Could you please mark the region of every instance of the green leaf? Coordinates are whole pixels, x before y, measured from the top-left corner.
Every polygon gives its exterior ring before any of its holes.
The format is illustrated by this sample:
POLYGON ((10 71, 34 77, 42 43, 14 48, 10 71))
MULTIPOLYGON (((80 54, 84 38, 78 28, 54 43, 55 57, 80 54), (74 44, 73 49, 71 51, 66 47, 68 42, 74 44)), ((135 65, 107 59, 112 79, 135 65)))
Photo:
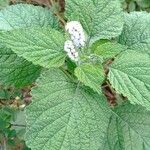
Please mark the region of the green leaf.
POLYGON ((14 121, 11 121, 12 127, 11 125, 11 129, 14 129, 16 132, 18 138, 22 140, 24 140, 25 131, 26 127, 25 129, 26 125, 25 112, 23 111, 17 111, 15 115, 15 117, 14 121))
POLYGON ((97 65, 87 64, 83 64, 79 66, 75 69, 75 74, 79 80, 79 81, 83 82, 86 86, 88 86, 94 90, 95 91, 99 93, 101 93, 101 85, 103 82, 105 78, 104 71, 102 67, 103 66, 97 65))
POLYGON ((71 21, 75 20, 80 22, 87 33, 89 37, 92 41, 95 41, 99 39, 110 39, 110 38, 118 36, 121 33, 123 25, 122 10, 121 12, 120 4, 118 0, 96 0, 98 1, 92 0, 82 0, 78 1, 74 0, 66 0, 66 17, 71 21))
POLYGON ((9 0, 0 0, 0 9, 1 9, 9 5, 9 0))
POLYGON ((26 140, 27 146, 34 150, 47 150, 49 149, 54 150, 58 150, 62 149, 67 150, 97 150, 102 144, 108 122, 109 116, 110 116, 109 109, 106 104, 106 100, 103 96, 93 92, 88 88, 75 83, 69 80, 67 76, 63 72, 58 69, 51 69, 44 73, 43 73, 37 84, 39 86, 32 90, 33 101, 26 109, 27 127, 26 140))
POLYGON ((136 2, 135 1, 131 1, 128 6, 128 8, 129 12, 136 11, 136 2))
POLYGON ((94 53, 100 56, 103 56, 104 59, 108 59, 113 58, 121 52, 127 49, 126 47, 118 43, 107 42, 103 44, 101 44, 94 49, 94 53))
POLYGON ((136 0, 136 1, 139 6, 143 8, 147 8, 150 7, 150 1, 148 0, 136 0))
POLYGON ((31 84, 32 82, 36 80, 36 79, 39 75, 41 71, 41 67, 33 65, 33 64, 20 57, 19 57, 9 49, 3 46, 0 46, 0 83, 5 85, 8 86, 14 86, 18 88, 31 84))
POLYGON ((110 82, 117 92, 121 93, 129 99, 132 104, 138 104, 143 106, 147 108, 148 109, 150 109, 150 58, 148 54, 146 54, 134 51, 126 51, 119 56, 111 66, 110 69, 108 76, 110 82))
POLYGON ((122 106, 121 106, 114 110, 114 112, 110 118, 110 121, 107 129, 106 142, 103 147, 102 150, 149 150, 150 146, 150 134, 149 136, 150 130, 150 112, 145 110, 143 107, 139 106, 134 106, 128 103, 126 103, 122 106))
MULTIPOLYGON (((7 8, 0 11, 0 30, 9 30, 22 28, 26 28, 35 26, 40 27, 51 25, 51 27, 56 28, 58 27, 58 22, 55 17, 53 17, 51 13, 48 9, 36 6, 24 4, 16 4, 18 5, 14 5, 7 7, 7 8)), ((32 83, 39 76, 41 68, 32 64, 32 63, 27 61, 21 57, 19 57, 13 52, 9 49, 4 47, 5 46, 0 46, 0 82, 4 84, 5 85, 10 85, 19 88, 32 83)), ((13 40, 18 40, 16 39, 15 39, 17 36, 10 39, 13 40)), ((18 35, 18 39, 20 40, 22 39, 18 35)))
POLYGON ((8 128, 10 125, 10 123, 12 115, 10 112, 5 109, 5 106, 4 108, 0 108, 0 128, 2 133, 4 133, 6 128, 8 128))
POLYGON ((90 47, 93 52, 99 45, 100 45, 104 44, 108 42, 110 42, 110 40, 106 39, 101 39, 96 41, 90 46, 92 47, 90 47))
POLYGON ((45 27, 41 28, 35 27, 37 28, 30 28, 14 30, 9 31, 1 33, 0 39, 6 46, 6 47, 10 48, 19 56, 21 56, 27 60, 32 62, 37 65, 40 65, 47 68, 53 67, 57 67, 61 66, 64 62, 66 55, 63 49, 65 39, 63 34, 50 27, 45 27))
POLYGON ((150 14, 145 12, 132 12, 134 13, 126 14, 125 15, 125 23, 123 31, 120 37, 119 38, 119 43, 126 45, 130 49, 142 52, 150 53, 149 48, 150 50, 150 26, 149 28, 150 20, 150 14))
POLYGON ((58 22, 54 16, 52 16, 52 13, 48 9, 37 6, 35 6, 27 4, 16 4, 18 5, 14 5, 7 7, 7 8, 0 11, 0 30, 10 30, 20 28, 24 28, 36 26, 40 26, 41 27, 50 25, 52 27, 58 28, 58 22))
POLYGON ((65 68, 67 65, 67 71, 68 69, 71 73, 72 71, 72 75, 73 74, 76 67, 77 67, 76 63, 71 60, 70 58, 66 58, 66 63, 64 65, 65 68))

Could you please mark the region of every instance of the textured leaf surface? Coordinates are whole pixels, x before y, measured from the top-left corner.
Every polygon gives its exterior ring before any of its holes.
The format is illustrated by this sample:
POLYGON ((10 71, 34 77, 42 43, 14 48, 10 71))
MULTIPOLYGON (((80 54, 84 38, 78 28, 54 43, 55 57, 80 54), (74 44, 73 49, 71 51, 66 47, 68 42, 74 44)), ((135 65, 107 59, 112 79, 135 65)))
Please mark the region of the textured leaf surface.
POLYGON ((9 48, 10 48, 16 53, 20 56, 21 56, 27 60, 32 62, 35 64, 37 64, 47 68, 53 67, 57 67, 63 64, 63 63, 65 59, 65 53, 63 50, 64 41, 65 41, 63 34, 55 30, 50 27, 45 27, 41 28, 32 28, 13 30, 5 32, 2 32, 0 36, 0 40, 9 48))
POLYGON ((120 57, 118 57, 110 68, 109 74, 108 76, 110 81, 112 85, 116 90, 117 92, 121 93, 125 96, 127 96, 131 103, 135 104, 139 104, 146 107, 148 109, 150 109, 150 56, 147 54, 140 53, 135 51, 127 51, 121 54, 120 57))
POLYGON ((36 79, 39 75, 41 70, 41 67, 33 65, 33 64, 20 57, 19 57, 9 49, 3 46, 0 46, 0 83, 6 85, 14 86, 18 88, 31 84, 32 82, 36 80, 36 79))
MULTIPOLYGON (((10 30, 14 29, 31 27, 35 26, 40 27, 51 25, 51 27, 55 27, 56 28, 58 27, 58 23, 56 19, 52 15, 49 10, 44 8, 27 4, 17 4, 19 5, 14 5, 7 7, 7 8, 0 11, 0 30, 10 30)), ((3 46, 1 47, 0 48, 0 82, 5 85, 9 85, 14 86, 19 88, 29 84, 33 82, 38 76, 40 73, 41 68, 37 66, 35 66, 31 63, 20 57, 19 57, 15 54, 10 49, 4 48, 4 46, 3 46)), ((18 42, 23 39, 18 35, 18 42)), ((17 36, 10 39, 13 40, 17 40, 17 36)), ((27 48, 29 45, 23 45, 27 48)), ((30 45, 31 40, 30 42, 28 41, 30 45)), ((23 43, 22 41, 19 42, 23 43)), ((7 41, 7 40, 8 39, 4 40, 7 41)), ((33 33, 32 36, 34 35, 33 33)))
POLYGON ((150 1, 148 0, 136 0, 137 4, 141 7, 146 8, 150 7, 150 1))
POLYGON ((95 41, 97 39, 110 39, 110 38, 118 36, 120 34, 122 30, 123 24, 122 14, 119 1, 117 0, 96 0, 98 1, 92 0, 82 0, 78 1, 74 0, 66 0, 66 15, 69 20, 75 20, 80 21, 87 33, 90 38, 95 41))
POLYGON ((100 56, 103 56, 104 60, 105 59, 113 58, 121 52, 127 49, 126 48, 126 47, 118 43, 115 43, 107 42, 103 44, 101 44, 94 49, 94 53, 100 56))
POLYGON ((38 86, 32 90, 33 101, 31 105, 26 108, 27 124, 26 142, 29 147, 33 150, 47 150, 49 149, 54 150, 58 150, 62 149, 67 150, 97 150, 102 144, 108 121, 110 114, 107 107, 105 98, 104 97, 92 92, 89 88, 83 86, 83 87, 69 80, 67 76, 61 71, 56 69, 52 69, 42 74, 42 75, 38 82, 38 86))
POLYGON ((78 77, 79 81, 83 82, 85 85, 90 87, 95 91, 99 93, 101 93, 101 85, 103 82, 105 78, 104 74, 104 70, 103 70, 102 66, 98 65, 87 64, 83 64, 81 65, 75 69, 75 75, 78 77))
POLYGON ((0 0, 0 9, 1 9, 9 5, 9 0, 0 0))
POLYGON ((150 130, 150 112, 145 110, 143 107, 139 106, 135 106, 128 103, 121 106, 119 107, 115 110, 113 115, 111 116, 106 138, 106 142, 102 150, 149 150, 150 146, 150 134, 149 136, 150 130))
POLYGON ((54 27, 58 27, 58 22, 51 13, 48 9, 37 6, 35 6, 27 4, 17 4, 19 5, 14 5, 7 7, 7 8, 0 11, 0 30, 12 30, 12 29, 37 26, 41 26, 41 27, 50 25, 50 26, 54 27))
POLYGON ((127 45, 129 49, 135 50, 137 51, 146 52, 150 54, 150 14, 145 12, 132 12, 134 13, 126 14, 125 15, 125 23, 123 31, 120 37, 119 38, 119 42, 122 44, 127 45))

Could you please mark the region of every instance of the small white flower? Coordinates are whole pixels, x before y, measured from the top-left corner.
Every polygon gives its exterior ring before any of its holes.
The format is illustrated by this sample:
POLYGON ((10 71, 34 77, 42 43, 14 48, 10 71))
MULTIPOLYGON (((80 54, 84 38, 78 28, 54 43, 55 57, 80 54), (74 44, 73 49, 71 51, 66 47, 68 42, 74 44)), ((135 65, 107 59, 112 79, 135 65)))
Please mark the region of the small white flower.
POLYGON ((68 40, 67 40, 64 45, 64 50, 66 51, 69 58, 74 61, 78 61, 78 53, 75 48, 72 41, 68 40))
POLYGON ((75 48, 72 41, 71 40, 67 40, 66 42, 65 40, 64 49, 66 52, 70 52, 71 50, 75 49, 75 48))
POLYGON ((71 38, 71 39, 76 47, 81 48, 79 47, 84 47, 85 45, 85 40, 82 39, 84 38, 79 38, 79 39, 72 37, 71 38))
POLYGON ((74 61, 78 61, 79 60, 78 53, 79 52, 71 53, 73 52, 69 52, 68 54, 67 52, 68 57, 72 60, 74 61))
POLYGON ((75 30, 82 31, 83 31, 82 24, 81 26, 80 22, 76 21, 71 21, 67 23, 65 27, 66 31, 68 31, 70 34, 70 32, 74 32, 75 30))
POLYGON ((74 57, 71 52, 68 52, 67 54, 70 59, 73 60, 74 60, 74 57))
POLYGON ((85 37, 84 31, 81 24, 79 23, 81 22, 75 21, 70 21, 72 22, 68 22, 65 27, 66 31, 70 34, 71 39, 76 47, 84 47, 85 45, 86 38, 85 37))
POLYGON ((70 52, 74 54, 75 52, 76 54, 76 49, 71 49, 70 52))
POLYGON ((68 22, 65 27, 66 30, 70 35, 71 40, 67 40, 64 45, 64 50, 66 51, 69 58, 74 61, 78 61, 79 59, 79 55, 77 51, 76 52, 76 48, 84 47, 85 45, 86 38, 85 37, 84 31, 81 24, 79 23, 81 22, 75 21, 70 21, 72 22, 68 22))
POLYGON ((76 60, 77 58, 78 60, 78 55, 79 57, 78 52, 73 53, 72 54, 76 60))

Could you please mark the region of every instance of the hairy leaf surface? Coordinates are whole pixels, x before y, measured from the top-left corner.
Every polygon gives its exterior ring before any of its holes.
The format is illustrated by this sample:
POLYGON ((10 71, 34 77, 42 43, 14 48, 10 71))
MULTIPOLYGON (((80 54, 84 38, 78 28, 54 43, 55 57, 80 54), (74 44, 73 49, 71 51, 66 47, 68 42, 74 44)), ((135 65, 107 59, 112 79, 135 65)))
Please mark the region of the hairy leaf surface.
POLYGON ((122 106, 120 106, 114 110, 114 112, 110 118, 110 121, 108 127, 106 138, 106 142, 104 145, 103 150, 149 150, 150 144, 150 134, 149 136, 150 130, 150 112, 145 110, 143 107, 139 106, 134 106, 128 103, 126 103, 122 106))
POLYGON ((97 150, 102 145, 108 121, 110 115, 109 108, 107 107, 105 98, 103 96, 93 92, 88 88, 80 85, 71 81, 63 72, 58 69, 51 69, 44 73, 43 73, 37 84, 39 85, 32 90, 33 101, 31 105, 26 108, 27 124, 26 142, 28 146, 34 150, 49 150, 47 149, 56 150, 64 149, 67 150, 97 150))
POLYGON ((7 7, 7 8, 0 11, 0 30, 10 30, 18 28, 24 28, 36 26, 41 26, 41 27, 50 25, 52 27, 58 28, 58 22, 54 16, 52 16, 52 13, 48 9, 37 6, 35 6, 27 4, 16 4, 18 5, 14 5, 7 7))
POLYGON ((120 37, 119 38, 119 42, 122 44, 126 45, 130 49, 142 52, 146 52, 146 53, 150 54, 150 14, 145 12, 132 12, 134 13, 126 14, 125 15, 125 23, 123 31, 120 37))
POLYGON ((47 68, 54 67, 58 67, 62 65, 65 59, 65 52, 63 51, 64 43, 65 39, 63 34, 56 30, 51 28, 52 27, 45 27, 41 28, 30 28, 13 30, 5 32, 2 32, 0 36, 0 39, 7 47, 12 49, 17 55, 21 56, 27 60, 33 62, 34 64, 42 66, 47 68))
POLYGON ((147 54, 141 53, 134 51, 126 51, 119 56, 111 66, 110 69, 108 77, 112 85, 116 90, 117 92, 121 93, 129 99, 132 104, 138 104, 143 106, 147 108, 148 109, 150 109, 150 56, 147 54))
POLYGON ((0 9, 1 9, 9 5, 9 0, 0 0, 0 9))
POLYGON ((20 57, 19 57, 9 49, 1 45, 0 48, 0 83, 9 86, 14 86, 18 88, 31 84, 32 82, 36 80, 36 79, 39 75, 41 71, 41 67, 33 65, 32 63, 27 61, 24 59, 20 57))
POLYGON ((98 56, 103 56, 104 59, 108 59, 113 58, 117 55, 123 51, 127 49, 126 47, 118 43, 115 43, 107 42, 103 44, 101 44, 98 46, 93 50, 95 54, 100 55, 98 56))
POLYGON ((85 85, 90 87, 95 91, 99 93, 101 93, 101 85, 103 82, 105 78, 104 74, 104 70, 103 70, 102 66, 98 65, 88 64, 83 64, 81 65, 75 69, 75 75, 78 77, 79 81, 83 82, 85 85))
MULTIPOLYGON (((48 9, 36 6, 24 4, 16 4, 18 5, 13 5, 6 8, 0 11, 0 30, 12 30, 22 28, 26 28, 35 26, 40 27, 51 25, 49 26, 56 28, 58 27, 58 22, 48 9)), ((0 69, 1 71, 0 75, 1 79, 1 83, 5 85, 9 85, 17 87, 22 87, 31 83, 37 78, 40 73, 41 68, 37 66, 35 66, 30 62, 27 61, 21 57, 19 57, 13 52, 9 49, 5 47, 6 45, 0 47, 0 61, 1 67, 0 69)), ((19 40, 23 39, 18 34, 18 38, 19 39, 15 39, 17 38, 17 36, 14 36, 11 40, 19 40)), ((22 43, 26 41, 21 41, 21 43, 22 43)), ((7 41, 7 39, 4 40, 7 41)))
POLYGON ((100 39, 110 39, 110 38, 118 36, 121 32, 122 31, 123 23, 122 14, 119 1, 117 0, 82 0, 78 1, 74 0, 66 0, 66 15, 69 20, 72 21, 77 20, 75 21, 80 21, 80 22, 90 38, 90 40, 94 41, 100 39))

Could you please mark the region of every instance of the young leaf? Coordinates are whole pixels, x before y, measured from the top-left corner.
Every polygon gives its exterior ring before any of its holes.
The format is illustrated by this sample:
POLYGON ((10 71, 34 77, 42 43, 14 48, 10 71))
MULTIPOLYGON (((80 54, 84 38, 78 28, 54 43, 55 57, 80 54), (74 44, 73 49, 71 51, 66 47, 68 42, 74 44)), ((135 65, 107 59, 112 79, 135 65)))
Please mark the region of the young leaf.
POLYGON ((75 83, 69 80, 67 76, 63 72, 58 69, 51 69, 44 73, 43 73, 37 84, 39 85, 32 90, 33 102, 26 108, 27 126, 26 141, 27 145, 32 149, 41 150, 49 150, 47 149, 56 150, 62 149, 67 150, 73 149, 71 150, 97 150, 102 144, 105 133, 110 115, 109 108, 107 107, 105 98, 93 92, 88 88, 75 83))
POLYGON ((19 57, 13 52, 5 47, 1 45, 0 48, 0 83, 6 85, 10 86, 14 86, 18 88, 31 84, 32 82, 36 80, 36 79, 39 75, 41 71, 41 67, 33 65, 33 64, 20 57, 19 57))
POLYGON ((149 150, 150 146, 150 134, 149 136, 150 130, 150 112, 145 110, 143 107, 139 106, 134 106, 128 103, 125 103, 125 104, 121 106, 114 110, 114 112, 110 118, 110 121, 107 129, 106 142, 103 147, 102 150, 149 150))
POLYGON ((50 25, 52 27, 58 28, 58 22, 54 16, 52 16, 52 13, 48 9, 37 6, 35 6, 27 4, 16 4, 18 5, 14 5, 7 7, 7 8, 0 11, 0 30, 10 30, 18 28, 23 28, 37 26, 41 26, 41 27, 50 25))
POLYGON ((90 47, 93 52, 99 45, 100 45, 104 44, 108 42, 110 42, 110 40, 108 39, 101 39, 96 41, 90 46, 92 47, 90 47))
POLYGON ((45 27, 41 28, 35 27, 37 28, 29 28, 23 29, 13 30, 6 32, 2 32, 0 38, 0 39, 7 47, 12 49, 17 55, 21 56, 27 60, 32 62, 35 64, 37 64, 47 68, 53 67, 57 67, 61 66, 64 62, 65 58, 65 52, 63 51, 65 38, 63 34, 50 27, 45 27))
POLYGON ((117 43, 105 42, 107 43, 101 44, 94 49, 94 53, 100 56, 103 56, 104 59, 108 59, 113 58, 121 52, 127 49, 126 47, 118 43, 117 43))
POLYGON ((121 93, 125 96, 128 97, 129 101, 133 104, 138 104, 143 106, 147 108, 148 109, 150 109, 150 64, 150 58, 148 54, 146 54, 130 50, 130 51, 123 52, 115 61, 111 66, 110 69, 108 76, 110 82, 117 92, 121 93))
POLYGON ((75 69, 75 75, 78 77, 79 81, 83 82, 85 85, 90 87, 95 91, 99 93, 101 93, 101 85, 103 82, 105 78, 104 71, 102 67, 103 66, 97 65, 87 64, 83 64, 81 65, 75 69))
POLYGON ((149 52, 150 46, 150 14, 145 12, 132 12, 134 13, 126 14, 125 15, 125 23, 123 31, 119 38, 119 43, 123 44, 127 46, 128 46, 128 48, 136 51, 145 52, 150 54, 150 50, 149 52))
POLYGON ((110 39, 110 38, 118 36, 121 33, 123 25, 122 12, 120 6, 120 4, 118 0, 96 0, 98 1, 92 0, 82 0, 78 1, 72 0, 66 0, 66 17, 70 20, 75 20, 80 21, 88 35, 93 42, 99 39, 110 39))

